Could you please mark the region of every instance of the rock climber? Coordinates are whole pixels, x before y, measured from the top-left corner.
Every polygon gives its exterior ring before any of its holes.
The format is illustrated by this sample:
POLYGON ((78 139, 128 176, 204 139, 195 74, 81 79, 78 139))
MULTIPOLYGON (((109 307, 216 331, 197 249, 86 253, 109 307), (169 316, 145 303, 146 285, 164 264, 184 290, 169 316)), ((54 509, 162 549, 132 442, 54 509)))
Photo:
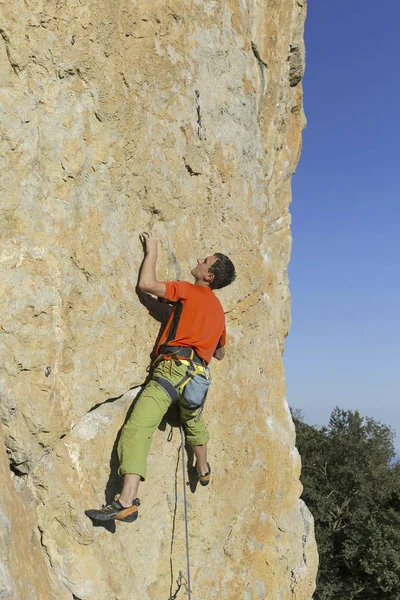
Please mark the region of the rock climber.
POLYGON ((202 412, 202 406, 191 406, 177 389, 188 373, 188 365, 195 366, 196 371, 207 370, 212 357, 222 361, 225 355, 226 336, 224 311, 220 302, 212 290, 228 286, 236 277, 234 265, 227 256, 217 253, 198 260, 191 273, 194 278, 194 284, 185 281, 163 282, 156 280, 156 267, 158 242, 154 232, 144 232, 141 237, 145 250, 145 254, 138 285, 142 291, 175 304, 165 329, 158 344, 151 379, 139 397, 129 419, 123 427, 118 446, 118 454, 120 462, 119 472, 123 479, 123 488, 121 494, 116 496, 113 502, 101 509, 86 510, 85 514, 92 519, 104 521, 115 519, 119 521, 134 522, 138 516, 139 500, 137 496, 140 481, 144 481, 146 476, 146 464, 154 432, 173 401, 177 399, 180 409, 180 416, 185 432, 187 442, 192 446, 196 461, 196 468, 200 484, 204 486, 209 484, 211 469, 206 457, 209 434, 202 412))

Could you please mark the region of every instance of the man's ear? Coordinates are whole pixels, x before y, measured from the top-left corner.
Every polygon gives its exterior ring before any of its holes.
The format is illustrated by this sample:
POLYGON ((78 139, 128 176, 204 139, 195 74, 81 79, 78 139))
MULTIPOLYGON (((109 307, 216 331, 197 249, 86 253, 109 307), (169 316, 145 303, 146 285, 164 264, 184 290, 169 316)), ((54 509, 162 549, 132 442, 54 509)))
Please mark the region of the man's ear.
POLYGON ((209 283, 211 283, 214 279, 215 278, 214 274, 210 273, 208 273, 205 277, 204 279, 209 283))

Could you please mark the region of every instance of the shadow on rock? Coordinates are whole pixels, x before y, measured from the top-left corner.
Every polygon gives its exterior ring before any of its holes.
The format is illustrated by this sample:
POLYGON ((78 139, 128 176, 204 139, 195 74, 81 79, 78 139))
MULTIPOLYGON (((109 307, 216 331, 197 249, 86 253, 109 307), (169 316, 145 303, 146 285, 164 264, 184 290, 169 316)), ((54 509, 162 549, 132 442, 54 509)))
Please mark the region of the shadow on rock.
POLYGON ((113 534, 116 532, 116 525, 114 520, 106 521, 100 521, 95 519, 91 519, 93 527, 102 527, 109 532, 113 534))
POLYGON ((186 484, 190 489, 191 493, 195 493, 198 483, 198 475, 197 470, 195 466, 195 458, 194 454, 193 449, 190 445, 186 444, 185 447, 187 455, 187 467, 188 481, 186 484))

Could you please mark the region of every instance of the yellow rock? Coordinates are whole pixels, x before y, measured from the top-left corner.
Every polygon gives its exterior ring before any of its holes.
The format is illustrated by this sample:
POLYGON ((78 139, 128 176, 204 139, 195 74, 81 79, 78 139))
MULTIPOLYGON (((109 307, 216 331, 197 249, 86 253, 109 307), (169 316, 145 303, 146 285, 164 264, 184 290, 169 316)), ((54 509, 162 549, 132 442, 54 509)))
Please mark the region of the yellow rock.
POLYGON ((0 569, 0 596, 8 599, 159 600, 175 597, 180 570, 186 574, 186 559, 179 430, 168 443, 169 428, 156 432, 148 466, 148 480, 140 487, 140 517, 135 524, 118 523, 115 532, 91 525, 83 510, 99 506, 120 488, 114 444, 129 408, 146 377, 146 368, 163 318, 155 299, 146 309, 135 292, 142 255, 139 233, 152 227, 160 238, 158 275, 161 280, 188 279, 195 259, 219 250, 232 257, 239 275, 234 284, 218 293, 226 312, 228 339, 226 360, 212 366, 214 383, 205 409, 211 432, 210 456, 213 472, 211 486, 188 493, 192 600, 312 600, 317 564, 312 517, 301 500, 300 465, 292 420, 286 403, 282 351, 291 321, 287 269, 291 246, 289 205, 291 201, 290 179, 298 162, 303 124, 301 77, 304 69, 303 28, 306 4, 294 0, 246 2, 99 0, 94 6, 51 2, 27 5, 20 1, 5 4, 0 45, 0 98, 1 102, 0 183, 2 190, 0 245, 0 356, 0 412, 8 461, 3 452, 0 512, 3 532, 0 569))

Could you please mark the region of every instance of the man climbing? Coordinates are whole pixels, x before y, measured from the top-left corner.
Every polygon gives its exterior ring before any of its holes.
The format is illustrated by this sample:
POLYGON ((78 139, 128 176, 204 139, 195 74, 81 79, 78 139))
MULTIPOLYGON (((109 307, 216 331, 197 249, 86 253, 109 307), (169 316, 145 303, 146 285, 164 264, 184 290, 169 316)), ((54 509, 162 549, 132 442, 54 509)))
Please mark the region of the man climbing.
POLYGON ((234 264, 223 254, 217 253, 197 261, 197 266, 190 272, 194 278, 194 284, 182 281, 164 283, 156 280, 157 240, 154 234, 144 232, 141 237, 145 247, 145 256, 139 280, 139 288, 143 291, 176 304, 157 347, 157 358, 153 366, 152 377, 137 401, 131 416, 123 428, 118 446, 118 454, 120 462, 119 472, 123 477, 123 490, 111 504, 99 510, 89 509, 84 513, 91 518, 104 521, 114 519, 131 523, 136 520, 140 503, 137 494, 140 481, 144 481, 146 476, 146 464, 153 434, 172 402, 177 398, 187 442, 192 446, 196 461, 196 467, 200 484, 204 486, 209 484, 211 469, 207 459, 207 445, 209 434, 202 413, 202 407, 191 405, 177 389, 188 374, 188 366, 194 367, 196 371, 205 371, 212 357, 222 361, 225 355, 225 320, 222 306, 212 290, 222 288, 230 284, 236 277, 234 264))

